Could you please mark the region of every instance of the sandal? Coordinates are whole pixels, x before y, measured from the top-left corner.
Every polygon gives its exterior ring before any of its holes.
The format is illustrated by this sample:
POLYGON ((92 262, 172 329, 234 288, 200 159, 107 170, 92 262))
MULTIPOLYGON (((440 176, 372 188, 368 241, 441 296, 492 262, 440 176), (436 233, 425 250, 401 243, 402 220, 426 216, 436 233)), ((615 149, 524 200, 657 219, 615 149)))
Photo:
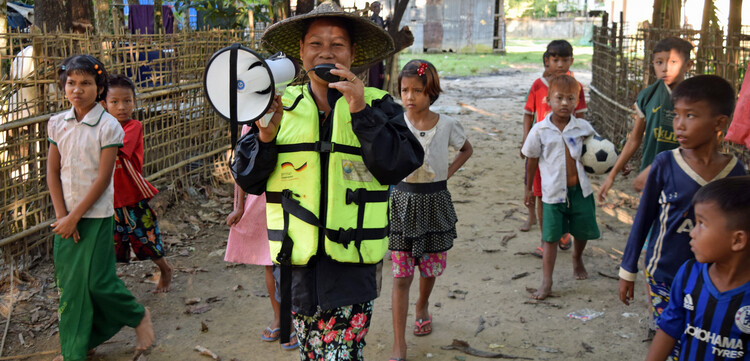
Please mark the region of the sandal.
POLYGON ((565 233, 561 238, 558 245, 561 250, 566 250, 570 249, 573 243, 574 238, 573 237, 570 233, 565 233))
POLYGON ((281 344, 281 347, 285 350, 293 350, 298 348, 299 346, 299 342, 298 338, 297 341, 293 343, 291 343, 291 339, 296 338, 296 332, 292 332, 290 335, 290 342, 286 344, 281 344))
POLYGON ((270 327, 266 327, 266 328, 260 337, 262 341, 271 342, 278 340, 280 337, 280 328, 271 329, 270 327), (271 336, 269 337, 265 336, 265 335, 266 330, 271 336))
POLYGON ((534 256, 539 258, 543 258, 543 248, 540 246, 538 246, 532 254, 534 256))
POLYGON ((430 315, 428 319, 417 319, 415 322, 415 326, 413 332, 414 336, 425 336, 431 334, 432 330, 431 322, 432 320, 432 316, 430 315), (430 326, 429 330, 425 330, 424 328, 428 326, 430 326))

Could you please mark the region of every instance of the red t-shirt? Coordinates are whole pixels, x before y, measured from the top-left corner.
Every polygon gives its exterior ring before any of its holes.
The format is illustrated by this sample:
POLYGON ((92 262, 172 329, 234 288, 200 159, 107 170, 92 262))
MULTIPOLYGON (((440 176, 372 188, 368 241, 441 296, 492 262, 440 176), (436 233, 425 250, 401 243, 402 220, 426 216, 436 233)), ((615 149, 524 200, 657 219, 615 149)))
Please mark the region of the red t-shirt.
MULTIPOLYGON (((541 77, 534 82, 528 95, 524 110, 525 114, 536 114, 535 123, 542 121, 551 110, 550 106, 547 104, 546 99, 548 92, 548 83, 546 79, 541 77)), ((580 87, 579 98, 575 113, 585 112, 587 109, 583 87, 579 82, 580 87)))
POLYGON ((123 143, 123 147, 119 148, 114 173, 114 208, 120 208, 126 206, 131 206, 145 199, 149 199, 158 193, 158 190, 145 180, 142 174, 143 154, 143 130, 142 125, 138 120, 132 119, 120 124, 125 132, 123 143))

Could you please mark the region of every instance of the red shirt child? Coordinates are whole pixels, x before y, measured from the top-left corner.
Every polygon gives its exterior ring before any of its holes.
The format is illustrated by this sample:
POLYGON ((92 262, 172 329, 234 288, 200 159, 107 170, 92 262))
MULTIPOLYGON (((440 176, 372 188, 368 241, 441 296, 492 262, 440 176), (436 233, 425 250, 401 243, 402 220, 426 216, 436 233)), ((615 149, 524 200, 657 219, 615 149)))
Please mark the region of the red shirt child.
POLYGON ((114 195, 114 208, 121 208, 127 206, 131 206, 145 199, 149 199, 155 196, 159 191, 144 179, 142 174, 143 154, 143 129, 142 124, 137 120, 131 119, 121 124, 125 133, 123 147, 119 149, 114 172, 114 188, 117 190, 114 195))

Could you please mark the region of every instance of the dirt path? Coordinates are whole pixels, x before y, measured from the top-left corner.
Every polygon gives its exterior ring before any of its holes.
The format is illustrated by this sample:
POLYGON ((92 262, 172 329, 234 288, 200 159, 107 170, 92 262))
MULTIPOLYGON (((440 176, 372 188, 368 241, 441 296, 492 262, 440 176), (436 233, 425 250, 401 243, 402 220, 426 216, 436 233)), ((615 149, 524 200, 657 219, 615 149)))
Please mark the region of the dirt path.
MULTIPOLYGON (((584 282, 573 279, 570 251, 559 252, 552 297, 543 303, 530 300, 527 288, 537 288, 541 280, 541 261, 529 254, 538 244, 538 227, 527 233, 516 231, 525 218, 525 209, 522 205, 523 162, 518 155, 521 137, 522 108, 526 92, 541 69, 509 69, 492 76, 467 79, 443 79, 444 93, 435 105, 436 111, 454 114, 461 120, 475 149, 472 159, 448 182, 459 215, 458 239, 449 254, 447 271, 437 281, 430 304, 435 329, 431 336, 417 338, 407 332, 409 360, 479 360, 458 351, 440 349, 455 339, 464 340, 477 349, 542 360, 643 360, 649 343, 644 343, 647 315, 644 288, 638 283, 636 304, 626 307, 617 298, 617 270, 635 208, 633 197, 628 181, 620 181, 610 196, 610 202, 599 206, 597 215, 603 238, 589 243, 584 255, 590 278, 584 282), (586 323, 567 314, 587 309, 603 313, 586 323)), ((146 360, 211 360, 193 350, 196 344, 208 348, 227 360, 299 360, 296 352, 282 351, 277 343, 260 342, 259 335, 270 319, 271 308, 264 288, 262 267, 223 263, 223 249, 228 230, 222 223, 231 206, 230 186, 206 194, 205 188, 167 211, 160 222, 166 240, 172 247, 169 260, 178 267, 170 294, 150 294, 155 285, 145 282, 154 270, 150 262, 137 262, 118 269, 138 300, 151 308, 158 343, 146 360), (202 314, 186 314, 185 299, 198 298, 211 309, 202 314)), ((17 304, 5 354, 25 354, 57 348, 54 319, 55 292, 51 287, 51 267, 48 263, 29 272, 37 279, 26 286, 46 284, 44 290, 17 304), (16 333, 21 330, 29 347, 22 346, 16 333)), ((392 342, 390 299, 392 282, 390 260, 384 263, 382 295, 376 302, 372 325, 367 337, 366 358, 370 360, 388 360, 392 342)), ((97 350, 97 360, 126 361, 133 348, 133 330, 125 329, 97 350)), ((413 306, 418 292, 413 285, 409 319, 413 319, 413 306)), ((579 72, 576 77, 587 85, 591 74, 579 72)), ((49 355, 30 360, 51 360, 49 355)), ((595 187, 603 180, 593 177, 595 187)))

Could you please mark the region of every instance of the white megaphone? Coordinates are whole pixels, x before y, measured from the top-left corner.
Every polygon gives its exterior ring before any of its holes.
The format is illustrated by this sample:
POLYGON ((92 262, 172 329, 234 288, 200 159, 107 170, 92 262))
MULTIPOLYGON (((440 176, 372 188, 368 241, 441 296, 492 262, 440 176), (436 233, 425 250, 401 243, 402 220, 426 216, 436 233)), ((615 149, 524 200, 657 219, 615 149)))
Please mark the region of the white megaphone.
POLYGON ((209 61, 204 76, 204 82, 206 97, 217 113, 224 118, 237 123, 252 123, 259 119, 262 127, 266 127, 272 114, 265 115, 272 103, 276 93, 281 92, 296 77, 296 70, 294 62, 283 54, 279 53, 264 60, 259 54, 236 43, 216 52, 209 61))

